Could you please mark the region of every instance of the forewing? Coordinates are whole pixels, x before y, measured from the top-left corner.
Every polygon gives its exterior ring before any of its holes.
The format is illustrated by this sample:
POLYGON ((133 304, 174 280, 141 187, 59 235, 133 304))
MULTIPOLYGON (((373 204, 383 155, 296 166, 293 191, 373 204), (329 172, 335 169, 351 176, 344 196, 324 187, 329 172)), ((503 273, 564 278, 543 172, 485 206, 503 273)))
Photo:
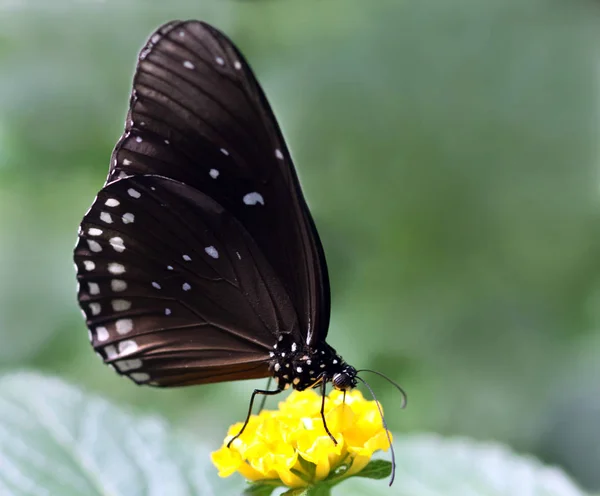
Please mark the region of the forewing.
POLYGON ((207 194, 239 220, 268 260, 290 296, 299 318, 301 337, 311 344, 326 337, 329 320, 330 301, 327 269, 319 237, 302 194, 290 155, 269 105, 247 62, 231 41, 215 28, 197 21, 168 23, 153 34, 139 55, 125 132, 113 152, 108 182, 130 174, 157 174, 181 181, 207 194))
POLYGON ((205 383, 268 376, 269 352, 281 333, 297 332, 298 324, 295 311, 287 294, 270 265, 243 226, 224 208, 205 194, 183 183, 157 176, 135 176, 115 181, 102 189, 81 224, 75 255, 79 285, 78 298, 89 328, 91 342, 104 361, 137 382, 164 386, 205 383))

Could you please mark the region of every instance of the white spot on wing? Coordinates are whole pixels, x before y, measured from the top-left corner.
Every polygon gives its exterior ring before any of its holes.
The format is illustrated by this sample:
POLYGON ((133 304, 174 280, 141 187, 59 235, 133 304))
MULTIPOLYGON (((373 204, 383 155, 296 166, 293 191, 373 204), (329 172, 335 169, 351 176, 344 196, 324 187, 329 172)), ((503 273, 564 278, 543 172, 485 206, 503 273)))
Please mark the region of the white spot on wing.
POLYGON ((236 251, 236 254, 239 260, 241 260, 242 257, 241 257, 240 253, 236 251))
POLYGON ((108 340, 109 336, 109 334, 107 328, 103 326, 98 326, 100 327, 96 327, 95 332, 96 330, 96 336, 98 340, 98 341, 102 342, 108 340))
POLYGON ((171 315, 172 311, 171 313, 171 309, 167 308, 165 308, 165 315, 171 315))
POLYGON ((90 295, 98 295, 100 292, 99 286, 98 284, 93 282, 89 282, 88 284, 88 288, 90 295))
POLYGON ((130 196, 137 199, 138 198, 140 198, 141 194, 140 192, 132 188, 129 188, 127 192, 130 196))
POLYGON ((120 360, 113 363, 119 371, 124 372, 141 368, 142 366, 142 359, 131 359, 127 360, 120 360))
POLYGON ((183 62, 183 66, 188 69, 191 70, 195 69, 195 67, 193 63, 187 60, 183 62))
POLYGON ((182 289, 185 291, 189 291, 191 288, 190 284, 186 283, 185 282, 182 286, 182 289))
POLYGON ((126 290, 127 288, 127 284, 125 281, 117 279, 113 279, 112 281, 111 279, 111 289, 115 292, 121 292, 126 290))
POLYGON ((116 311, 116 312, 129 310, 131 307, 131 301, 122 299, 115 299, 117 300, 112 300, 111 304, 114 311, 116 311))
POLYGON ((297 367, 297 370, 296 368, 297 373, 302 373, 303 370, 302 367, 297 367))
POLYGON ((128 339, 130 340, 125 340, 120 342, 118 345, 118 350, 120 355, 128 355, 136 352, 139 348, 137 344, 134 340, 128 339))
POLYGON ((222 154, 227 155, 225 156, 229 156, 229 151, 223 148, 220 149, 220 150, 222 154))
POLYGON ((219 258, 219 254, 217 250, 214 246, 207 246, 209 247, 205 247, 205 252, 210 256, 215 259, 217 259, 219 258))
POLYGON ((89 304, 89 308, 92 315, 98 315, 101 311, 101 305, 98 303, 97 303, 94 302, 89 304))
POLYGON ((100 220, 108 224, 110 224, 113 222, 112 219, 111 215, 107 212, 101 212, 100 215, 100 220))
POLYGON ((213 168, 214 169, 210 169, 209 174, 213 179, 214 179, 218 178, 219 174, 220 174, 218 170, 213 168))
POLYGON ((133 380, 137 382, 141 382, 149 380, 150 378, 149 374, 141 372, 137 372, 135 373, 131 373, 130 376, 133 380))
POLYGON ((109 345, 104 348, 104 349, 106 356, 107 359, 110 360, 115 358, 119 355, 118 354, 114 345, 109 345))
POLYGON ((132 164, 132 161, 127 159, 123 159, 123 165, 128 166, 132 164))
POLYGON ((120 237, 112 237, 114 238, 110 238, 109 242, 115 251, 119 252, 123 252, 125 249, 125 247, 123 243, 123 239, 120 237))
POLYGON ((126 213, 122 216, 122 220, 124 224, 133 223, 135 218, 133 213, 126 213))
POLYGON ((275 149, 275 155, 277 159, 283 160, 284 157, 280 149, 275 149))
POLYGON ((240 70, 242 68, 242 64, 238 61, 236 60, 234 63, 234 67, 236 70, 240 70))
POLYGON ((252 192, 247 194, 243 197, 243 202, 247 205, 255 205, 259 203, 264 206, 264 200, 262 196, 262 195, 257 192, 252 192))
POLYGON ((90 250, 96 253, 97 253, 102 251, 102 248, 98 242, 93 240, 94 239, 87 239, 88 246, 90 247, 90 250))
POLYGON ((184 261, 191 261, 191 257, 186 254, 185 253, 182 257, 184 261))
POLYGON ((136 136, 136 141, 137 143, 141 143, 143 140, 142 138, 138 136, 137 138, 136 136))
POLYGON ((118 333, 122 335, 127 333, 131 331, 133 328, 133 321, 130 319, 121 319, 116 321, 116 329, 118 333))
POLYGON ((114 250, 118 252, 123 252, 125 249, 122 238, 118 237, 114 237, 109 240, 110 243, 114 250))
POLYGON ((125 268, 122 264, 116 263, 112 262, 114 263, 109 263, 108 267, 108 271, 113 274, 118 275, 116 274, 121 274, 125 272, 125 268))
POLYGON ((95 264, 93 261, 89 260, 85 260, 84 262, 83 260, 84 267, 86 271, 91 271, 95 269, 95 264))
POLYGON ((278 372, 280 369, 281 368, 279 363, 276 363, 274 367, 275 372, 278 372))
POLYGON ((152 286, 156 289, 161 289, 161 285, 157 282, 152 282, 152 286))
POLYGON ((215 59, 218 64, 222 66, 226 63, 225 62, 223 58, 218 56, 215 59))
POLYGON ((293 352, 295 352, 297 348, 297 347, 296 343, 292 343, 291 350, 293 352))
POLYGON ((93 236, 97 236, 101 235, 103 231, 101 229, 95 228, 89 228, 88 231, 88 235, 93 236))
POLYGON ((170 265, 168 265, 167 268, 167 270, 173 270, 173 267, 170 265))

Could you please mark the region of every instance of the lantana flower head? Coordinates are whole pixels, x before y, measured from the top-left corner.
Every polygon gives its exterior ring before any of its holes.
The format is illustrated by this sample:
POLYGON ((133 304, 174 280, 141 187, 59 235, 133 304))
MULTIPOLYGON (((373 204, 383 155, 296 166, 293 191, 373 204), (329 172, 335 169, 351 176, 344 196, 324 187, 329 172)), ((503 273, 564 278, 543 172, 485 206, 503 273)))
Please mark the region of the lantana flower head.
POLYGON ((376 451, 389 449, 389 442, 377 404, 373 401, 367 401, 357 389, 345 393, 335 390, 326 398, 324 411, 328 429, 336 440, 336 445, 325 430, 321 416, 321 396, 312 390, 294 391, 283 401, 279 403, 279 409, 275 411, 264 410, 259 414, 251 417, 243 433, 227 447, 228 442, 242 429, 242 422, 231 426, 221 448, 210 455, 222 478, 229 476, 237 471, 251 481, 267 481, 274 483, 280 481, 283 485, 294 488, 315 485, 321 481, 347 477, 362 471, 376 451))

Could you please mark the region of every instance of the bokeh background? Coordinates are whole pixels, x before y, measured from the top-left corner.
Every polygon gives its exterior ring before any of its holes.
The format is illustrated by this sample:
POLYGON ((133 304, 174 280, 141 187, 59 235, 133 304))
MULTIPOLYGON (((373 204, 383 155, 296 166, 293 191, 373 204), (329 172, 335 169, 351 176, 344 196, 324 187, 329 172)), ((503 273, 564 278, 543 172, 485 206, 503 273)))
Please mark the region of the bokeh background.
POLYGON ((260 1, 150 0, 0 0, 0 371, 32 369, 59 376, 136 411, 161 413, 176 425, 218 447, 229 424, 243 418, 253 383, 244 382, 167 391, 139 388, 102 365, 91 350, 75 298, 76 286, 71 257, 79 221, 105 179, 111 151, 122 130, 137 52, 154 28, 172 18, 199 18, 215 24, 235 40, 256 70, 284 130, 327 252, 333 288, 333 317, 329 341, 350 363, 386 373, 409 392, 409 408, 401 412, 399 394, 376 376, 371 382, 385 408, 390 426, 397 432, 426 431, 500 441, 565 468, 583 487, 600 490, 600 182, 599 174, 600 4, 594 0, 266 0, 260 1))

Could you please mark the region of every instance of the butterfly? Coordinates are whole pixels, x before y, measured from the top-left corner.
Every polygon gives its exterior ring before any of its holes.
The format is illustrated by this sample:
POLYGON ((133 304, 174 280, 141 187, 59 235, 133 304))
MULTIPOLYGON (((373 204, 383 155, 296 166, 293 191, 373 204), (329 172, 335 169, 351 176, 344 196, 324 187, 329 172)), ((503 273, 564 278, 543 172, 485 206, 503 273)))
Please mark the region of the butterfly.
POLYGON ((197 21, 174 21, 163 25, 152 35, 139 54, 124 132, 113 151, 106 183, 83 218, 74 255, 79 287, 77 297, 88 327, 91 344, 104 362, 139 385, 169 387, 268 377, 276 378, 276 390, 254 390, 248 415, 256 394, 273 395, 289 387, 300 390, 321 385, 324 399, 326 383, 344 391, 357 386, 357 372, 326 341, 330 317, 330 288, 324 251, 304 196, 288 149, 265 95, 247 62, 231 40, 211 25, 197 21))

